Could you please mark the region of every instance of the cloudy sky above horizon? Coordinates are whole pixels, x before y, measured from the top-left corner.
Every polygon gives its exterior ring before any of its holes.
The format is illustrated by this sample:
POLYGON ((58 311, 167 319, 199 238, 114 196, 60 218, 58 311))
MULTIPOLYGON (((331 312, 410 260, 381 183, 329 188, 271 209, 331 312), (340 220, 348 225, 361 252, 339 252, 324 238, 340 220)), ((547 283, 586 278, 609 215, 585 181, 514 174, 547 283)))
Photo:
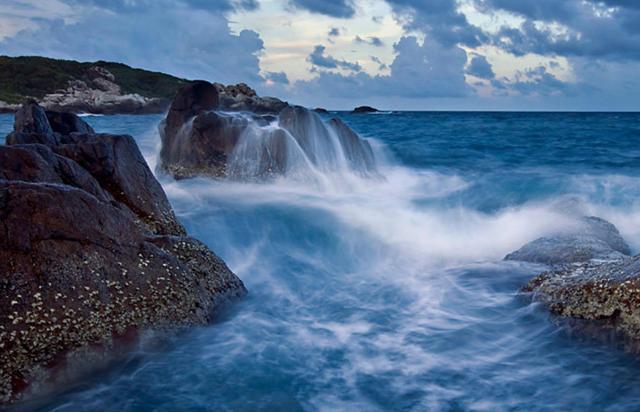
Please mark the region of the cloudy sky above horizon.
POLYGON ((367 103, 386 109, 446 110, 640 110, 640 1, 636 0, 0 0, 0 55, 41 55, 87 61, 110 60, 190 78, 199 78, 226 83, 247 82, 262 94, 278 96, 299 104, 339 109, 367 103))

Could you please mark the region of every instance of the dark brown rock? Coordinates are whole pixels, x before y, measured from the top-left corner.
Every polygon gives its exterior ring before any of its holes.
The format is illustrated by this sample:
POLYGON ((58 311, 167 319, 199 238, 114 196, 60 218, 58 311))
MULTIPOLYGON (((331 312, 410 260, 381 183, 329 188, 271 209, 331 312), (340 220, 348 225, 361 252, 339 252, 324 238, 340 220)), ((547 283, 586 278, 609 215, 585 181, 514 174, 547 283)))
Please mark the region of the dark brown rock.
POLYGON ((53 131, 48 121, 45 110, 32 100, 24 104, 15 114, 14 131, 20 133, 37 133, 47 135, 53 134, 53 131))
POLYGON ((119 202, 125 205, 135 213, 141 221, 150 226, 154 232, 164 234, 181 235, 185 234, 184 228, 177 220, 161 187, 153 175, 132 137, 127 135, 93 134, 95 135, 75 134, 65 139, 67 143, 58 145, 54 149, 58 154, 73 160, 89 172, 100 184, 107 191, 119 202))
POLYGON ((564 317, 595 321, 605 321, 598 324, 609 327, 634 340, 640 339, 640 255, 634 257, 607 262, 599 261, 591 261, 567 265, 555 270, 545 272, 530 281, 521 291, 530 293, 533 299, 544 303, 553 314, 564 317))
POLYGON ((218 90, 211 83, 204 81, 195 81, 188 84, 179 90, 170 108, 164 123, 161 127, 162 134, 170 137, 175 135, 180 127, 185 124, 188 120, 201 113, 212 110, 217 109, 219 101, 218 96, 218 90))
POLYGON ((72 133, 95 133, 92 127, 77 116, 71 113, 58 112, 50 111, 46 111, 46 116, 53 132, 64 135, 68 135, 72 133))
MULTIPOLYGON (((85 127, 74 118, 64 117, 51 133, 58 140, 49 140, 48 145, 34 144, 0 146, 0 403, 13 401, 30 392, 36 392, 40 384, 58 381, 59 365, 90 355, 90 348, 113 346, 115 337, 128 335, 132 330, 159 329, 209 322, 214 310, 227 300, 245 293, 244 285, 213 252, 200 242, 185 236, 159 184, 154 178, 131 137, 77 133, 85 127)), ((48 140, 40 132, 21 133, 27 143, 48 140)), ((28 130, 50 131, 41 125, 28 130)), ((22 125, 36 124, 20 120, 22 125)))
POLYGON ((42 182, 69 185, 83 190, 104 202, 110 202, 114 199, 108 192, 104 191, 92 175, 71 159, 55 154, 48 146, 34 144, 26 145, 0 146, 0 178, 9 181, 42 182))

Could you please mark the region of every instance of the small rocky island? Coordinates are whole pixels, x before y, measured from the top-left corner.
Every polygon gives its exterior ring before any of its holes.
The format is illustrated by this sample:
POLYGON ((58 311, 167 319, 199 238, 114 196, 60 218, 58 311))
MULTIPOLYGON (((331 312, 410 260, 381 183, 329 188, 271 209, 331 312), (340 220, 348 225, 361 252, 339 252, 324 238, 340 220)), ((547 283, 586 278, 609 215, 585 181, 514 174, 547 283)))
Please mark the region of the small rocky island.
POLYGON ((81 369, 118 345, 119 340, 130 340, 141 332, 150 329, 159 330, 209 322, 219 306, 245 293, 244 285, 213 252, 202 243, 188 236, 175 215, 160 185, 151 172, 132 137, 97 133, 85 122, 73 114, 48 111, 33 101, 23 105, 16 114, 14 130, 0 148, 0 369, 0 403, 16 401, 56 382, 63 383, 75 369, 81 369))
POLYGON ((379 110, 373 107, 369 106, 357 106, 353 111, 353 113, 357 114, 361 114, 374 113, 379 112, 379 110))

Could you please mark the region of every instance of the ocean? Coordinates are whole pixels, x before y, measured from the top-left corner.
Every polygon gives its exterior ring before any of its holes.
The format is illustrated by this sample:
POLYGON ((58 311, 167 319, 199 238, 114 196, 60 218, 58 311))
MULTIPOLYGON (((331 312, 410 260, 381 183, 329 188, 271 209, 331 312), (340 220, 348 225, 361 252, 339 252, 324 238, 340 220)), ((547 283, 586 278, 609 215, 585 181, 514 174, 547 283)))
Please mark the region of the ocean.
MULTIPOLYGON (((67 390, 28 407, 32 410, 67 412, 86 411, 453 411, 640 410, 640 356, 628 353, 615 337, 575 330, 517 290, 546 267, 502 260, 504 256, 530 241, 570 225, 582 215, 597 215, 615 224, 636 254, 640 251, 640 113, 532 113, 394 112, 366 115, 335 113, 373 145, 380 175, 368 177, 332 172, 313 180, 282 178, 266 182, 225 181, 202 178, 178 181, 158 176, 175 210, 191 235, 203 241, 222 257, 247 285, 248 296, 220 314, 217 322, 150 344, 67 390)), ((84 116, 98 132, 133 134, 152 169, 159 149, 157 125, 163 116, 84 116)), ((12 116, 0 114, 0 136, 11 130, 12 116)))

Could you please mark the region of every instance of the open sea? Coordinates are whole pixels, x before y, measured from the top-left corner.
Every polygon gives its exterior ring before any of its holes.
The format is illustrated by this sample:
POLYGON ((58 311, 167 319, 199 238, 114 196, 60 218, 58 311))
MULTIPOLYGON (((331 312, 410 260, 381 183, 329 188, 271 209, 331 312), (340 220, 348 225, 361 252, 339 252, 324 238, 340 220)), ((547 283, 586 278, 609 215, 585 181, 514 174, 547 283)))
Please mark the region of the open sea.
MULTIPOLYGON (((545 267, 501 261, 506 254, 541 236, 555 232, 585 214, 599 216, 615 224, 636 254, 640 251, 640 113, 543 113, 397 112, 371 115, 336 114, 373 145, 380 173, 375 179, 333 172, 313 181, 282 178, 264 184, 196 178, 177 182, 165 176, 158 176, 175 210, 191 235, 206 242, 246 284, 249 295, 219 315, 218 322, 149 344, 71 388, 21 409, 63 412, 96 411, 522 411, 640 411, 640 355, 629 354, 614 338, 575 332, 517 290, 545 267)), ((97 131, 132 134, 153 169, 159 149, 157 126, 163 116, 84 116, 97 131)), ((11 130, 12 115, 0 115, 0 136, 11 130)))

